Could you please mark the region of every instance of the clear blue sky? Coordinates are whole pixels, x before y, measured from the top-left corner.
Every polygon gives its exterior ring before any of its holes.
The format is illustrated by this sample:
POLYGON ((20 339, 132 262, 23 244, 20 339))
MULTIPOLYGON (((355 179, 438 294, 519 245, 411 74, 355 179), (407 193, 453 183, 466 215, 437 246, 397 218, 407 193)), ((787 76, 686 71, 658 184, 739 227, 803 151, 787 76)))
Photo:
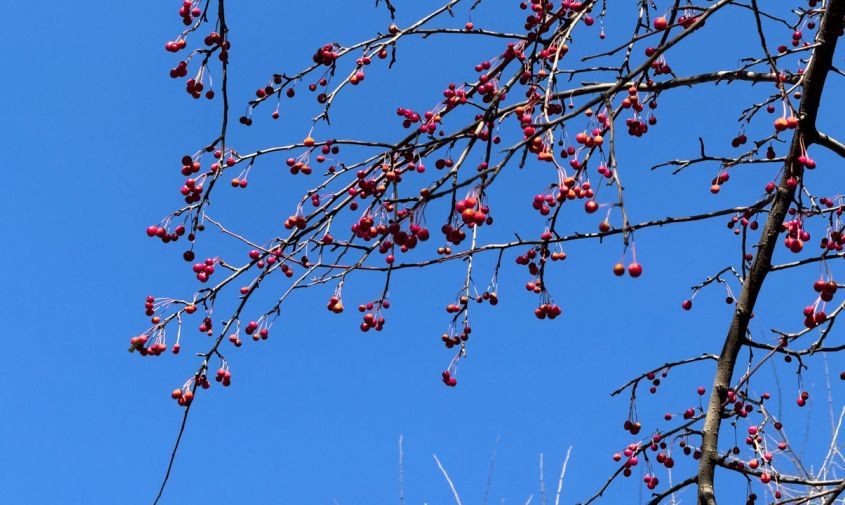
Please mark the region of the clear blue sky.
MULTIPOLYGON (((553 322, 536 320, 531 313, 537 301, 522 288, 525 278, 508 254, 500 284, 501 305, 475 311, 469 358, 461 362, 459 388, 445 388, 437 378, 451 356, 438 341, 449 320, 442 309, 462 283, 460 264, 397 274, 386 328, 378 342, 359 332, 357 312, 334 317, 324 310, 330 287, 293 297, 268 342, 232 351, 233 387, 213 390, 196 401, 164 503, 341 504, 399 503, 397 439, 405 437, 405 498, 407 504, 451 504, 451 493, 431 458, 437 452, 466 504, 481 503, 495 440, 501 436, 488 503, 539 503, 538 455, 545 454, 546 487, 553 490, 566 448, 573 447, 562 503, 574 503, 594 493, 616 466, 609 457, 633 440, 621 429, 628 401, 607 394, 639 372, 663 362, 719 350, 731 313, 718 286, 700 294, 690 314, 678 308, 690 287, 738 258, 737 240, 721 221, 638 233, 637 250, 646 272, 640 279, 616 279, 609 270, 622 250, 618 240, 568 245, 569 260, 552 270, 550 286, 566 314, 553 322)), ((219 103, 194 103, 166 73, 176 60, 162 46, 179 31, 178 2, 9 2, 5 8, 4 71, 0 92, 6 182, 0 190, 0 213, 5 231, 0 249, 0 317, 5 343, 0 392, 0 502, 12 504, 150 504, 162 477, 182 413, 168 394, 197 368, 192 352, 205 350, 205 338, 188 331, 181 355, 144 360, 126 352, 127 341, 147 325, 142 306, 145 295, 186 297, 195 284, 177 249, 148 240, 143 230, 179 205, 179 157, 208 141, 217 132, 219 103)), ((711 153, 729 153, 739 111, 771 89, 740 84, 677 91, 660 99, 660 123, 643 142, 621 141, 620 162, 633 221, 752 203, 777 169, 757 166, 739 169, 716 198, 707 191, 717 167, 694 166, 678 177, 647 169, 656 162, 697 153, 696 135, 704 135, 711 153)), ((330 40, 349 45, 388 25, 386 10, 372 8, 372 0, 328 1, 320 8, 300 2, 230 2, 228 16, 232 34, 231 93, 235 114, 271 73, 304 68, 315 48, 330 40)), ((381 141, 400 137, 396 106, 422 109, 435 103, 446 83, 471 78, 473 64, 500 52, 500 42, 449 38, 402 45, 394 71, 375 70, 333 113, 339 137, 356 130, 381 141)), ((305 187, 301 179, 290 180, 278 158, 257 163, 247 191, 221 191, 210 212, 261 241, 272 236, 305 187)), ((679 75, 735 68, 739 47, 752 47, 751 14, 737 11, 714 16, 706 30, 684 42, 670 63, 679 75)), ((751 329, 764 340, 770 327, 798 329, 801 308, 813 299, 814 266, 807 273, 777 275, 768 286, 751 329)), ((538 233, 544 223, 530 210, 531 197, 549 181, 530 168, 512 172, 491 195, 502 237, 516 230, 538 233)), ((638 409, 647 431, 662 425, 661 416, 696 404, 695 386, 711 384, 711 363, 672 373, 657 395, 644 394, 638 409)), ((299 100, 282 108, 283 120, 272 124, 264 108, 250 131, 233 124, 231 135, 237 149, 286 144, 304 137, 313 108, 299 100)), ((820 400, 796 415, 792 437, 798 445, 811 424, 810 444, 829 435, 821 361, 806 378, 820 400)), ((630 29, 634 2, 611 2, 607 42, 598 40, 598 26, 580 29, 579 54, 603 50, 630 29)), ((513 1, 489 0, 471 17, 476 25, 510 29, 524 16, 513 1)), ((841 163, 816 148, 819 170, 811 174, 811 189, 842 186, 841 163)), ((773 382, 757 384, 793 406, 798 387, 792 366, 778 364, 781 395, 773 382)), ((819 125, 832 131, 842 122, 830 108, 845 90, 841 77, 831 77, 819 125)), ((635 478, 614 485, 607 503, 638 503, 642 491, 635 478)), ((371 297, 381 287, 381 277, 361 275, 347 290, 348 299, 371 297)), ((431 9, 436 2, 396 1, 400 25, 431 9)), ((200 245, 200 254, 243 254, 242 248, 219 237, 200 245)), ((598 221, 574 212, 567 229, 590 232, 598 221)), ((738 478, 722 476, 719 482, 735 492, 744 485, 738 478)), ((684 462, 675 469, 675 479, 687 478, 692 467, 684 462)), ((460 8, 449 26, 464 26, 467 10, 460 8)), ((842 386, 833 384, 833 406, 842 406, 842 386)), ((843 360, 835 356, 830 366, 837 375, 843 360)))

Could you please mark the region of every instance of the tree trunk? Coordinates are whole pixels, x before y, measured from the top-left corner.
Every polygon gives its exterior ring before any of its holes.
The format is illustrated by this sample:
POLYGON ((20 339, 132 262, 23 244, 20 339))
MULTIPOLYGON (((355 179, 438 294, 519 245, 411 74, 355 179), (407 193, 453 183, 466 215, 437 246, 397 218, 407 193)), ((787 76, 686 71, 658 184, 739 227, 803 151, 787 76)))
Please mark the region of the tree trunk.
POLYGON ((737 357, 744 343, 749 321, 752 316, 757 298, 771 266, 772 255, 781 232, 783 223, 797 190, 789 188, 787 182, 790 178, 801 179, 804 166, 796 160, 801 153, 801 138, 807 147, 818 139, 815 123, 822 93, 827 75, 830 69, 838 37, 842 30, 845 13, 845 0, 830 0, 823 16, 816 40, 817 45, 804 75, 803 92, 799 109, 799 124, 794 132, 786 162, 784 174, 777 188, 777 192, 756 248, 757 252, 749 273, 746 278, 721 352, 707 408, 703 431, 698 478, 698 505, 715 505, 714 474, 716 464, 719 459, 718 442, 724 404, 730 388, 737 357))

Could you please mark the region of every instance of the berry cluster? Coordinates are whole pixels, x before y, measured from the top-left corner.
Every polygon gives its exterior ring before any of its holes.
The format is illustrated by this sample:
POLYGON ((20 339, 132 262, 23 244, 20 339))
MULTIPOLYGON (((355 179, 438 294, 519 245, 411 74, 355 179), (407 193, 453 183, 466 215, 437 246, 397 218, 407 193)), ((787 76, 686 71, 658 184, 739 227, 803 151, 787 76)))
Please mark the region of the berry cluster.
POLYGON ((195 263, 192 268, 198 280, 203 283, 207 282, 209 278, 215 271, 214 265, 221 260, 218 258, 207 258, 204 262, 200 263, 195 263))
POLYGON ((361 332, 366 332, 374 328, 377 331, 381 331, 385 323, 385 318, 381 316, 381 310, 390 308, 390 302, 387 300, 380 300, 375 302, 369 302, 358 306, 358 311, 364 313, 363 320, 360 326, 361 332))
POLYGON ((447 385, 448 386, 453 387, 457 385, 457 380, 456 378, 452 376, 451 372, 448 370, 446 370, 441 373, 443 383, 447 385))
POLYGON ((317 49, 312 58, 315 63, 327 66, 331 66, 339 56, 334 45, 332 44, 326 44, 317 49))

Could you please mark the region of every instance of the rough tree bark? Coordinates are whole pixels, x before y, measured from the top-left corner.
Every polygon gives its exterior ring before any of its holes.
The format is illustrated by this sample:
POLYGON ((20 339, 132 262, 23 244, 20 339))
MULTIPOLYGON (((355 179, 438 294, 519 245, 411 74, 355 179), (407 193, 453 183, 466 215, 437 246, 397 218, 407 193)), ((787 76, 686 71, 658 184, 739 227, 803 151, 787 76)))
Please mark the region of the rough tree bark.
POLYGON ((723 408, 731 383, 738 354, 744 344, 749 322, 752 316, 757 298, 771 266, 772 255, 780 234, 788 210, 794 198, 796 190, 788 187, 787 181, 793 177, 800 180, 804 166, 796 160, 801 153, 802 138, 805 147, 820 140, 815 123, 826 78, 831 67, 834 53, 845 13, 845 0, 831 0, 822 19, 816 40, 817 45, 805 73, 799 112, 799 125, 794 132, 783 175, 778 185, 776 195, 756 249, 756 255, 750 271, 746 278, 721 352, 707 409, 703 432, 698 477, 698 505, 715 505, 714 472, 716 464, 720 457, 718 447, 723 408))

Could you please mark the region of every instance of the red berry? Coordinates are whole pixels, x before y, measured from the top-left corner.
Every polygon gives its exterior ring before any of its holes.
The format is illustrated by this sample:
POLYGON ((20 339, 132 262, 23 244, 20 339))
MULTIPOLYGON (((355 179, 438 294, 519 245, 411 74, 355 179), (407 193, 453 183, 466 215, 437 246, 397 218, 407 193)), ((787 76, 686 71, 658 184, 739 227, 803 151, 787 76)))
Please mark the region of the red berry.
POLYGON ((635 278, 638 277, 642 274, 643 269, 641 265, 637 262, 632 262, 628 267, 628 272, 630 276, 635 278))

